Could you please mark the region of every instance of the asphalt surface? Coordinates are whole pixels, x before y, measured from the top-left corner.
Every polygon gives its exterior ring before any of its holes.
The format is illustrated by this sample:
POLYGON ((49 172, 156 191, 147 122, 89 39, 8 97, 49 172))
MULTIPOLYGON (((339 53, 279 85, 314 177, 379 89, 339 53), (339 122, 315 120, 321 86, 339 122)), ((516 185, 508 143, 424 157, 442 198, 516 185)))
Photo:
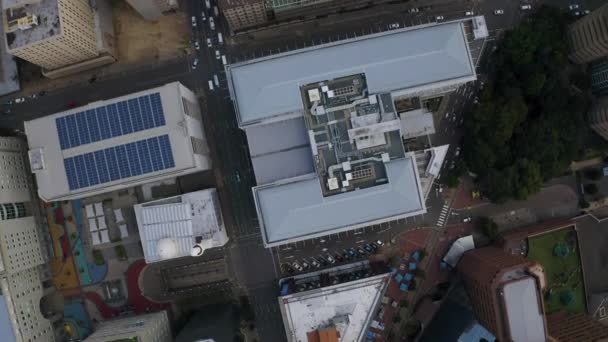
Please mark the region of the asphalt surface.
MULTIPOLYGON (((215 49, 226 55, 230 63, 386 30, 389 24, 397 23, 401 26, 411 26, 435 21, 437 16, 442 16, 445 21, 464 17, 466 11, 484 14, 491 36, 484 50, 488 52, 493 40, 527 14, 518 10, 521 1, 487 0, 479 2, 434 0, 430 9, 412 2, 399 8, 386 7, 331 17, 327 19, 228 38, 228 31, 224 20, 216 20, 217 30, 210 30, 208 23, 201 20, 200 14, 204 9, 204 1, 189 1, 184 10, 197 17, 197 27, 193 29, 193 37, 200 43, 200 50, 192 49, 192 55, 163 65, 135 70, 75 86, 50 91, 44 96, 28 100, 24 103, 11 105, 11 114, 0 116, 0 128, 22 130, 23 122, 67 109, 69 102, 84 104, 98 100, 111 98, 177 81, 196 92, 200 99, 204 125, 212 152, 217 185, 223 212, 231 242, 225 249, 235 281, 248 293, 255 310, 258 332, 261 341, 284 341, 285 337, 277 300, 277 280, 281 275, 281 264, 308 257, 358 246, 377 240, 388 242, 399 232, 421 226, 432 226, 439 228, 440 217, 448 205, 438 191, 432 190, 427 203, 428 213, 425 215, 271 249, 265 249, 262 244, 251 192, 254 181, 245 134, 237 127, 235 115, 226 86, 226 79, 221 61, 215 58, 215 49), (217 76, 221 86, 209 90, 208 81, 217 76), (217 41, 218 30, 224 34, 225 45, 220 45, 217 41), (420 6, 420 13, 408 13, 407 8, 420 6), (503 9, 504 15, 492 15, 495 9, 503 9), (207 48, 206 38, 213 39, 213 47, 207 48), (194 70, 192 65, 197 57, 199 62, 194 70)), ((466 86, 446 99, 449 115, 436 122, 436 134, 430 138, 433 145, 449 143, 451 147, 442 174, 447 174, 446 169, 455 158, 455 146, 461 138, 460 120, 473 101, 480 82, 466 86)), ((580 10, 595 8, 602 4, 603 0, 578 0, 580 10)), ((575 2, 564 0, 547 0, 546 2, 565 8, 575 2)), ((531 2, 535 7, 541 2, 531 2)))

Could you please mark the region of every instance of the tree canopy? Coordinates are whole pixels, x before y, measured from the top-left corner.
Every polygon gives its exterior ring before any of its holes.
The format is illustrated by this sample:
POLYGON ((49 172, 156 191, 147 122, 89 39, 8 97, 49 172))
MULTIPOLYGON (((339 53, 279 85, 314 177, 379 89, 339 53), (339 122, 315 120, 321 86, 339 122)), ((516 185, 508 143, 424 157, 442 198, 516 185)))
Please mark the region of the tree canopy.
POLYGON ((489 70, 490 79, 480 96, 480 101, 467 116, 465 124, 466 129, 464 155, 468 169, 478 175, 482 190, 491 200, 500 202, 510 198, 523 199, 540 190, 543 182, 564 172, 571 160, 575 159, 581 151, 588 131, 584 115, 589 102, 584 95, 570 88, 571 66, 568 61, 565 33, 568 19, 555 8, 543 7, 526 21, 514 29, 505 33, 504 38, 490 57, 489 70))

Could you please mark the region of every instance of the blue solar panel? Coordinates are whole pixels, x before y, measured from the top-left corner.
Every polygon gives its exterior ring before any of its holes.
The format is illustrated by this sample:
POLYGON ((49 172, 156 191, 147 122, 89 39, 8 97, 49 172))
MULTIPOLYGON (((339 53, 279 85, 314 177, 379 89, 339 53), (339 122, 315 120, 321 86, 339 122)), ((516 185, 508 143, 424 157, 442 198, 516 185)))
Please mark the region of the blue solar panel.
POLYGON ((70 190, 92 186, 152 172, 175 167, 170 141, 168 135, 151 138, 130 143, 64 159, 64 164, 70 190))
POLYGON ((150 94, 120 102, 61 117, 56 119, 57 132, 61 149, 63 150, 94 142, 161 126, 166 124, 161 98, 159 93, 150 94))

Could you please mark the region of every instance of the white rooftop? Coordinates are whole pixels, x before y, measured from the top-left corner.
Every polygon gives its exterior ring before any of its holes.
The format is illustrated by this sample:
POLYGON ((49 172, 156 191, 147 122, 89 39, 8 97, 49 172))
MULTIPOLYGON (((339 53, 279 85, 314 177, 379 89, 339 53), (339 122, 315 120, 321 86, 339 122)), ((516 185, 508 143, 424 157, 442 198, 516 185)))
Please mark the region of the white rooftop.
POLYGON ((325 80, 329 80, 359 73, 366 73, 369 94, 374 94, 434 85, 443 85, 447 82, 457 81, 461 82, 474 79, 475 71, 462 22, 450 22, 389 31, 298 50, 226 66, 231 94, 236 106, 240 127, 262 122, 286 114, 302 115, 303 107, 300 91, 302 85, 325 80))
POLYGON ((452 267, 456 267, 462 256, 466 251, 470 250, 475 248, 474 240, 472 234, 464 237, 457 239, 451 246, 447 253, 443 259, 443 261, 450 265, 452 267))
POLYGON ((405 158, 385 163, 388 183, 331 196, 324 197, 316 173, 252 188, 264 241, 267 247, 303 240, 397 219, 422 214, 426 211, 414 157, 408 154, 405 158))
POLYGON ((194 154, 191 137, 199 137, 205 142, 200 121, 193 119, 184 112, 183 99, 197 99, 193 93, 177 81, 163 86, 107 100, 94 102, 83 106, 25 122, 25 131, 29 145, 31 162, 43 167, 34 171, 38 187, 39 196, 46 201, 81 198, 204 170, 211 169, 211 158, 206 154, 194 154), (167 138, 171 156, 168 163, 164 153, 162 159, 153 154, 159 153, 158 144, 151 143, 167 138), (108 152, 116 156, 117 163, 110 165, 108 152), (157 119, 157 109, 160 108, 161 118, 157 119), (126 158, 121 159, 118 148, 126 158), (119 178, 113 177, 112 172, 116 172, 119 178), (77 167, 70 168, 72 161, 77 167))
POLYGON ((375 309, 380 302, 389 279, 387 274, 372 277, 322 288, 279 297, 279 304, 288 340, 292 342, 307 342, 307 333, 322 328, 336 326, 340 334, 340 342, 358 342, 364 339, 369 322, 375 313, 375 309))
POLYGON ((503 290, 504 304, 506 309, 509 328, 511 337, 514 342, 545 342, 547 339, 545 335, 545 323, 543 315, 543 309, 540 307, 541 303, 538 296, 539 292, 534 278, 527 276, 514 281, 510 281, 504 285, 503 290))
POLYGON ((215 189, 207 189, 177 196, 135 205, 134 207, 146 262, 150 263, 168 259, 189 256, 199 237, 204 248, 222 247, 228 240, 225 229, 215 189))

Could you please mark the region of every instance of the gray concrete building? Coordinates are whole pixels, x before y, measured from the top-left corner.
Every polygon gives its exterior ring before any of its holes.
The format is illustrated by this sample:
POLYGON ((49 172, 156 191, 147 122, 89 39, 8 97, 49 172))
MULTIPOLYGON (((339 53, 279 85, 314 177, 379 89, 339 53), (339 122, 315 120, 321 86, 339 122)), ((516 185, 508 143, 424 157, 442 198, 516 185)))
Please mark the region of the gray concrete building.
POLYGON ((589 114, 589 120, 591 128, 597 133, 605 139, 608 140, 608 96, 604 96, 597 99, 593 105, 591 110, 589 114))
POLYGON ((587 63, 603 57, 608 56, 608 4, 605 4, 588 15, 578 20, 569 27, 568 32, 568 42, 570 46, 571 52, 569 56, 572 61, 579 64, 587 63))

